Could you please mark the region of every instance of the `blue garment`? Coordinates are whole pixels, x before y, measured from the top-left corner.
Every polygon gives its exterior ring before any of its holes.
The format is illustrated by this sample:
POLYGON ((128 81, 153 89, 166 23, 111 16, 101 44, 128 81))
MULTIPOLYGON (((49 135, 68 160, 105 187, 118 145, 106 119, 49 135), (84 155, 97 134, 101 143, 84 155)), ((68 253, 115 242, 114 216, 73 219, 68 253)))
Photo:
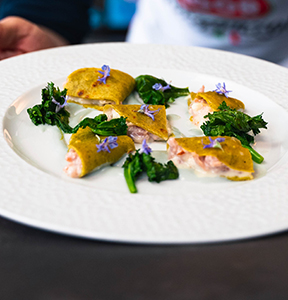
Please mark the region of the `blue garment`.
POLYGON ((0 19, 1 19, 7 16, 19 16, 39 25, 45 26, 53 30, 61 35, 65 38, 72 44, 80 43, 85 35, 89 30, 89 22, 88 9, 92 4, 92 0, 25 0, 2 0, 0 8, 0 19))

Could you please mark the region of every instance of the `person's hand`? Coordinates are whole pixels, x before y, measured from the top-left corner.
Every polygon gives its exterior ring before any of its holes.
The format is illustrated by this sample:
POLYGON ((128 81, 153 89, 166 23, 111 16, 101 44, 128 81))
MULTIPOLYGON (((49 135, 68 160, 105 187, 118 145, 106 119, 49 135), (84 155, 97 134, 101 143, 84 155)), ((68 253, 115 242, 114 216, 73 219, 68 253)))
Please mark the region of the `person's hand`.
POLYGON ((55 32, 45 27, 39 26, 29 21, 19 17, 10 16, 5 18, 0 21, 0 60, 10 57, 38 50, 60 46, 67 45, 68 41, 61 36, 55 32))

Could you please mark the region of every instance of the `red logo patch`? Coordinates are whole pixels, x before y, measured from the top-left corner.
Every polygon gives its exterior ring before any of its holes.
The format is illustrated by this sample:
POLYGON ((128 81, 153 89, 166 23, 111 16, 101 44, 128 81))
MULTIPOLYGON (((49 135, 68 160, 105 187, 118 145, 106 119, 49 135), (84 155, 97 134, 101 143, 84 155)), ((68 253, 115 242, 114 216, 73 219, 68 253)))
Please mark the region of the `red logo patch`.
POLYGON ((265 15, 270 9, 270 7, 266 0, 178 0, 179 4, 184 8, 189 11, 193 12, 197 12, 215 15, 228 18, 236 18, 243 19, 256 18, 265 15))

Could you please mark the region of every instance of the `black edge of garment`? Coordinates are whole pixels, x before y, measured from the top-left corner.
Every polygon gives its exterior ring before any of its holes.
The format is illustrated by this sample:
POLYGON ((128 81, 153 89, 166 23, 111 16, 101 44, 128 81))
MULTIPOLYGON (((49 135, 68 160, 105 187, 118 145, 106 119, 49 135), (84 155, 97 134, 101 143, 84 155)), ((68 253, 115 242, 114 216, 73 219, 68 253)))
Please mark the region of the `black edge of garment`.
POLYGON ((39 25, 47 27, 53 30, 68 40, 72 44, 80 43, 89 30, 89 16, 88 11, 92 4, 93 0, 0 0, 0 19, 9 16, 19 16, 39 25))

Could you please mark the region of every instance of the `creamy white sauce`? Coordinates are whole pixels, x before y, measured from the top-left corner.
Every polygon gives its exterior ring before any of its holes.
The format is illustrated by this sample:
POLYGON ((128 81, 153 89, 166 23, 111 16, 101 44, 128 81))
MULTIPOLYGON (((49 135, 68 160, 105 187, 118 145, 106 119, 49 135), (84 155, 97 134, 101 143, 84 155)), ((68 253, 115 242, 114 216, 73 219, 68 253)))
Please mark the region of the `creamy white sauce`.
POLYGON ((175 103, 173 103, 166 109, 166 113, 167 119, 171 127, 172 131, 172 133, 177 137, 186 137, 193 136, 190 132, 190 130, 194 130, 198 128, 189 120, 190 116, 188 112, 188 107, 187 103, 188 99, 188 95, 184 97, 180 97, 176 99, 175 103))
POLYGON ((115 102, 110 100, 105 100, 87 99, 82 98, 78 97, 68 96, 68 100, 70 100, 74 102, 78 103, 82 105, 94 105, 103 106, 109 104, 115 104, 115 102))
MULTIPOLYGON (((169 123, 176 124, 172 128, 173 133, 185 136, 200 135, 201 132, 189 121, 189 116, 187 108, 187 97, 182 97, 177 99, 177 106, 173 108, 173 103, 167 112, 171 111, 171 113, 168 117, 169 123)), ((99 172, 94 172, 90 175, 85 177, 87 182, 88 182, 97 176, 97 182, 104 185, 107 189, 105 178, 102 179, 102 176, 116 176, 120 181, 122 180, 123 172, 122 166, 127 156, 126 154, 123 158, 109 168, 105 168, 101 167, 96 169, 99 172)), ((193 174, 197 175, 199 178, 206 177, 217 178, 218 174, 209 173, 204 171, 200 166, 196 164, 195 160, 189 160, 189 164, 194 165, 193 170, 195 171, 190 173, 191 167, 182 164, 179 171, 181 180, 190 181, 197 180, 193 174)), ((93 109, 86 109, 76 104, 70 103, 67 107, 68 111, 71 113, 70 124, 77 123, 86 116, 93 117, 104 112, 93 109)), ((68 144, 71 135, 64 134, 65 140, 61 139, 61 135, 58 128, 46 125, 41 126, 43 131, 49 130, 45 135, 46 137, 48 132, 56 134, 53 138, 51 136, 51 141, 57 140, 62 142, 56 144, 55 152, 62 150, 67 147, 65 142, 68 144)), ((156 142, 149 144, 153 150, 152 154, 158 162, 165 163, 168 161, 166 150, 166 143, 159 143, 156 142)), ((226 173, 222 176, 229 177, 239 176, 239 171, 232 170, 226 173)), ((263 170, 257 171, 258 164, 255 169, 255 175, 258 177, 264 176, 266 168, 263 165, 263 170)), ((64 160, 65 154, 60 156, 63 158, 58 163, 58 170, 60 165, 65 166, 67 162, 64 160)), ((112 110, 112 114, 113 118, 118 118, 121 116, 114 110, 112 110)), ((246 174, 242 174, 242 176, 249 176, 249 173, 246 174)), ((139 144, 135 146, 138 148, 142 145, 139 144)))

